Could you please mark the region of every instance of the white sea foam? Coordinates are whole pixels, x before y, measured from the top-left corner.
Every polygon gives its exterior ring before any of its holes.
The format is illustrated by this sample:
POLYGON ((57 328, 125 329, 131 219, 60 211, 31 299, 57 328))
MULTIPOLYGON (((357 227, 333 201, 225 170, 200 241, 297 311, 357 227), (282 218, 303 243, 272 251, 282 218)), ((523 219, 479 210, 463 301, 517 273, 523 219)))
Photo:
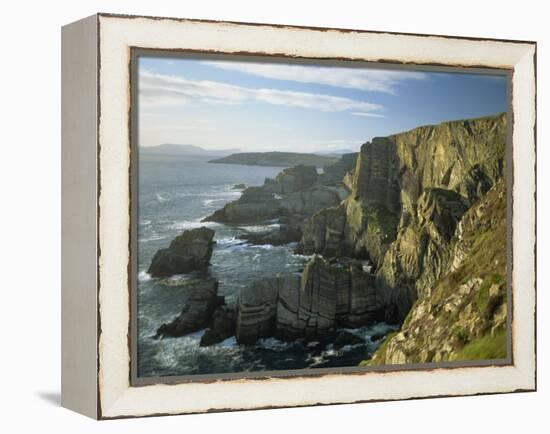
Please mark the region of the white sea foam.
POLYGON ((150 281, 152 277, 145 271, 143 270, 138 273, 138 279, 141 283, 142 282, 150 281))
POLYGON ((202 219, 197 219, 195 220, 191 220, 175 221, 168 225, 168 229, 175 230, 184 230, 193 229, 201 227, 216 227, 220 224, 213 222, 201 222, 202 219))
POLYGON ((233 336, 231 337, 226 339, 218 344, 217 345, 221 347, 234 347, 238 345, 236 340, 235 336, 233 336))
POLYGON ((181 192, 176 194, 177 197, 213 197, 218 198, 221 200, 226 200, 229 198, 234 197, 236 198, 241 196, 241 192, 237 191, 215 189, 211 191, 201 192, 181 192))
POLYGON ((229 252, 236 251, 241 251, 247 249, 251 247, 250 244, 247 243, 243 241, 240 241, 242 242, 227 245, 222 247, 222 250, 225 251, 229 252))
POLYGON ((166 278, 165 280, 173 284, 179 284, 193 279, 192 275, 188 274, 177 274, 166 278))
POLYGON ((268 222, 265 224, 258 225, 240 226, 239 228, 248 232, 266 232, 267 230, 280 228, 280 224, 279 223, 275 221, 270 221, 272 222, 268 222))
POLYGON ((270 244, 262 244, 260 245, 253 246, 260 249, 271 250, 277 247, 270 244))
POLYGON ((159 192, 156 192, 155 194, 156 198, 159 203, 163 203, 169 201, 170 199, 170 197, 166 194, 161 195, 159 192))
POLYGON ((307 260, 311 259, 314 255, 309 255, 297 254, 293 253, 292 256, 299 259, 307 260))
POLYGON ((228 199, 224 198, 217 198, 215 199, 207 199, 203 200, 203 205, 205 206, 209 206, 214 204, 218 202, 226 201, 228 199))
POLYGON ((140 238, 139 241, 144 243, 164 239, 167 237, 165 236, 160 235, 156 234, 153 234, 152 236, 140 238))
POLYGON ((369 273, 371 272, 373 267, 371 263, 367 261, 364 261, 362 265, 362 270, 367 273, 369 273))
POLYGON ((246 242, 242 240, 235 237, 224 237, 226 238, 221 238, 216 240, 217 245, 222 248, 229 247, 237 245, 243 245, 247 244, 246 242))
POLYGON ((256 343, 256 346, 273 350, 283 350, 288 348, 292 343, 285 342, 272 337, 271 338, 267 338, 261 339, 256 343))

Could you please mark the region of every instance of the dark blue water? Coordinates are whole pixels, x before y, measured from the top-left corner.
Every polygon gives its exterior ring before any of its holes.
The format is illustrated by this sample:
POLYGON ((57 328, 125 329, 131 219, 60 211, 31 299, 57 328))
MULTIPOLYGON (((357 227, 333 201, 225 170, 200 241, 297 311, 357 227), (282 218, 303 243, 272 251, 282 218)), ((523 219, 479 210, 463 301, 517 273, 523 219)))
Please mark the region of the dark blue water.
MULTIPOLYGON (((138 257, 138 373, 140 377, 312 368, 316 366, 354 366, 361 360, 368 358, 377 345, 370 341, 370 336, 387 330, 385 323, 353 330, 353 333, 364 338, 364 344, 335 350, 332 345, 299 342, 285 343, 271 338, 259 342, 253 346, 240 346, 231 338, 219 344, 200 348, 199 343, 203 331, 179 338, 156 340, 152 337, 161 324, 169 321, 180 312, 183 305, 183 294, 177 286, 168 287, 149 277, 145 271, 156 251, 168 245, 173 238, 184 230, 205 225, 215 230, 215 245, 209 273, 219 281, 219 290, 229 304, 234 304, 238 290, 253 281, 282 272, 300 271, 308 258, 293 254, 290 246, 251 246, 235 238, 246 231, 265 230, 265 227, 232 227, 214 223, 200 223, 201 219, 227 203, 238 198, 241 193, 231 189, 234 184, 261 185, 266 177, 275 177, 282 168, 213 164, 202 161, 187 161, 182 157, 141 155, 139 162, 138 257)), ((172 280, 185 279, 189 276, 174 276, 172 280)), ((276 221, 269 224, 276 227, 276 221)))

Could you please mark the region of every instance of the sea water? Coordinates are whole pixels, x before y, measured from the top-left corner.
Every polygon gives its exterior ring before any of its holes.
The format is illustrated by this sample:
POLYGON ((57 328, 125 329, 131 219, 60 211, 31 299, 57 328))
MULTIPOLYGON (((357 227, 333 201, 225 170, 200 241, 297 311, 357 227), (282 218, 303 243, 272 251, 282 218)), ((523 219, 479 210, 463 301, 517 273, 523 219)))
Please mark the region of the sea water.
MULTIPOLYGON (((234 305, 239 290, 253 281, 276 275, 281 272, 300 272, 309 258, 293 254, 293 246, 250 245, 237 238, 244 233, 254 231, 265 231, 268 226, 277 227, 277 222, 267 222, 262 226, 235 227, 214 223, 200 223, 201 219, 239 197, 242 192, 231 189, 235 184, 244 183, 249 186, 261 186, 266 177, 274 177, 283 169, 270 167, 215 164, 173 156, 141 155, 139 160, 138 239, 137 335, 138 357, 138 376, 142 377, 297 369, 336 366, 356 366, 361 360, 368 359, 379 343, 371 340, 372 336, 387 332, 391 327, 382 323, 349 331, 363 339, 363 343, 336 349, 332 344, 298 341, 287 343, 272 338, 261 340, 256 344, 247 346, 237 344, 234 337, 218 344, 200 348, 199 343, 204 330, 182 337, 155 339, 156 330, 162 324, 170 321, 181 312, 184 300, 181 288, 159 284, 159 280, 151 278, 146 271, 156 251, 169 245, 170 241, 185 230, 205 226, 215 229, 215 245, 208 273, 219 281, 219 293, 225 296, 227 304, 234 305)), ((190 278, 187 276, 174 276, 174 280, 190 278)))

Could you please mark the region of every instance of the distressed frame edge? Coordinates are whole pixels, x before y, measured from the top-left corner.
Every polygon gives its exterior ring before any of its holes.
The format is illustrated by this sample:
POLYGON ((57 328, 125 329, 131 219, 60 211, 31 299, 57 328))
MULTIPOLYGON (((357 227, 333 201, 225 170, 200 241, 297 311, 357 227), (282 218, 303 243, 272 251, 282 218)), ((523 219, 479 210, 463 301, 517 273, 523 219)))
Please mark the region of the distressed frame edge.
POLYGON ((322 32, 327 32, 331 31, 343 33, 362 33, 420 37, 435 37, 456 39, 470 41, 483 41, 500 42, 522 44, 536 44, 535 40, 525 40, 505 39, 490 37, 458 36, 454 35, 435 34, 408 32, 357 29, 336 27, 330 27, 282 24, 261 22, 253 22, 226 20, 222 20, 195 18, 183 18, 164 16, 137 15, 117 13, 99 12, 96 14, 100 18, 144 19, 173 21, 182 23, 186 22, 193 23, 222 24, 242 26, 263 27, 270 27, 280 29, 285 29, 310 30, 322 32))
MULTIPOLYGON (((516 389, 496 392, 483 392, 478 394, 507 393, 521 391, 531 391, 536 390, 536 338, 534 344, 534 379, 533 383, 524 388, 520 387, 516 389)), ((389 400, 423 399, 424 398, 439 396, 457 396, 476 395, 479 393, 469 393, 467 394, 460 394, 438 395, 414 396, 402 398, 390 398, 389 400)), ((150 414, 113 414, 109 411, 105 412, 110 414, 105 414, 102 418, 106 419, 111 418, 146 416, 150 414)), ((535 163, 536 165, 536 104, 533 107, 533 126, 532 124, 534 142, 533 140, 535 163)), ((305 406, 330 404, 325 402, 319 402, 300 405, 291 404, 285 405, 277 405, 265 407, 252 407, 255 408, 278 408, 288 406, 305 406)), ((533 60, 536 65, 536 43, 529 43, 530 45, 526 47, 526 52, 533 50, 532 54, 533 60)), ((217 411, 240 410, 247 410, 253 408, 222 408, 208 409, 204 411, 217 411)), ((534 89, 534 95, 536 99, 536 66, 533 71, 532 82, 534 89)), ((153 415, 168 414, 179 414, 196 413, 197 411, 184 411, 173 413, 175 412, 163 413, 156 413, 153 415)), ((351 402, 374 402, 389 399, 366 399, 368 400, 350 401, 351 402)), ((536 272, 536 236, 534 240, 535 267, 534 271, 536 272)), ((304 29, 303 27, 287 26, 282 26, 283 28, 290 27, 297 29, 304 29)), ((535 310, 533 313, 536 321, 536 298, 535 301, 535 310)), ((535 177, 534 193, 536 194, 536 179, 535 177)), ((536 232, 536 213, 534 217, 535 229, 536 232)), ((375 32, 360 31, 364 33, 373 33, 375 32)), ((449 39, 460 39, 453 37, 449 37, 449 39)), ((341 403, 346 402, 334 402, 334 404, 341 403)), ((527 54, 530 58, 531 54, 528 52, 527 54)), ((420 35, 423 36, 433 36, 431 35, 420 35)), ((535 282, 535 292, 536 290, 536 280, 535 282)), ((138 17, 129 17, 133 19, 138 17)), ((499 43, 503 40, 497 40, 499 43)), ((536 166, 532 168, 536 170, 536 166)), ((181 20, 184 21, 191 21, 189 20, 181 20)), ((240 23, 233 23, 237 25, 240 23)), ((480 40, 486 40, 482 38, 480 40)))

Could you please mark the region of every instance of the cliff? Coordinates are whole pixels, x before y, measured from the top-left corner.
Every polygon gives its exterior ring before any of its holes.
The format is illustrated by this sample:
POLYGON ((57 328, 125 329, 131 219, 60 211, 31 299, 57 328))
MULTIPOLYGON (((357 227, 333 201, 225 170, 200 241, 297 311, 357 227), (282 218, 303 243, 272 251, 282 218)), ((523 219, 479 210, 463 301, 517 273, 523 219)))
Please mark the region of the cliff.
POLYGON ((386 296, 386 321, 401 322, 425 287, 441 276, 449 257, 449 244, 459 221, 468 208, 486 193, 503 176, 506 129, 505 113, 496 116, 443 123, 439 125, 420 127, 404 133, 374 139, 362 146, 353 171, 346 178, 351 188, 351 194, 337 206, 319 212, 306 222, 298 251, 306 254, 319 253, 326 257, 345 256, 371 260, 376 274, 377 286, 386 296))
MULTIPOLYGON (((246 188, 238 200, 230 203, 206 219, 228 224, 260 223, 277 218, 281 224, 280 231, 248 237, 249 242, 286 243, 300 239, 297 251, 312 256, 302 273, 269 276, 241 290, 234 310, 212 301, 215 293, 198 307, 209 312, 210 319, 199 318, 202 324, 209 321, 210 329, 202 344, 207 345, 234 334, 239 343, 252 344, 259 339, 274 336, 283 340, 335 338, 345 328, 355 328, 381 321, 400 325, 400 330, 388 337, 366 364, 414 363, 499 358, 506 357, 507 298, 506 293, 506 198, 505 163, 506 115, 500 115, 422 127, 403 133, 374 139, 363 145, 359 153, 347 155, 321 175, 313 166, 298 166, 285 169, 274 179, 266 179, 263 186, 246 188)), ((165 328, 169 331, 200 322, 186 310, 165 328)))
POLYGON ((507 309, 506 272, 506 196, 505 182, 501 180, 480 200, 463 215, 448 249, 450 258, 443 276, 425 288, 407 316, 400 331, 387 339, 367 365, 436 362, 442 361, 505 358, 507 353, 506 325, 507 309))

